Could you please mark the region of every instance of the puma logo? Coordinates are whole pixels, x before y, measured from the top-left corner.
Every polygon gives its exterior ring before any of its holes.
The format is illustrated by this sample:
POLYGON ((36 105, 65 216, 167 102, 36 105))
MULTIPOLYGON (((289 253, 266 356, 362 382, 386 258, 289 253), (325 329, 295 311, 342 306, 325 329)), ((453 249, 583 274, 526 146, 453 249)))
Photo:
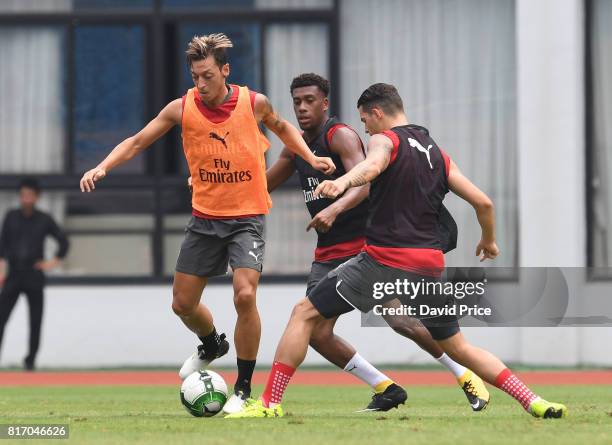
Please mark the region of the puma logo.
POLYGON ((409 142, 410 146, 416 148, 417 150, 426 154, 427 158, 429 164, 431 169, 433 170, 433 166, 431 162, 430 153, 430 149, 434 146, 430 144, 426 150, 417 140, 410 138, 408 138, 408 143, 409 142))
POLYGON ((225 132, 227 133, 222 137, 217 134, 214 132, 210 132, 209 134, 209 138, 218 140, 219 141, 223 144, 226 149, 228 148, 226 143, 226 139, 229 134, 229 132, 225 132))
POLYGON ((256 264, 258 264, 260 262, 260 258, 258 258, 262 255, 261 253, 257 254, 253 253, 253 251, 249 251, 249 255, 253 256, 255 259, 256 264))
MULTIPOLYGON (((252 251, 251 250, 247 253, 255 258, 255 263, 257 264, 261 262, 260 258, 259 258, 263 253, 256 254, 252 251)), ((253 249, 257 249, 257 243, 255 240, 253 243, 253 249)))

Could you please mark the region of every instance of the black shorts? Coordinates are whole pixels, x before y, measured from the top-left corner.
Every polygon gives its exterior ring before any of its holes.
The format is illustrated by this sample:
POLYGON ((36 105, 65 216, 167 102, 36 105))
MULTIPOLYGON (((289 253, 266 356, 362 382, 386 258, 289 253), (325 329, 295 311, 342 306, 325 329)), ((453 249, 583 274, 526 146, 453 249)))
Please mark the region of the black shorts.
MULTIPOLYGON (((391 292, 380 292, 380 284, 402 282, 425 283, 431 283, 440 282, 438 278, 422 275, 383 265, 377 262, 366 253, 362 252, 328 273, 326 277, 320 281, 308 295, 309 299, 322 316, 329 319, 356 309, 364 313, 371 312, 377 305, 382 308, 395 307, 400 305, 417 309, 422 305, 439 308, 452 304, 452 296, 440 295, 433 293, 398 294, 395 290, 391 292)), ((448 338, 459 332, 459 327, 457 317, 453 315, 421 316, 417 313, 413 316, 405 315, 392 315, 396 323, 401 324, 403 318, 418 318, 429 331, 434 339, 441 340, 448 338)))

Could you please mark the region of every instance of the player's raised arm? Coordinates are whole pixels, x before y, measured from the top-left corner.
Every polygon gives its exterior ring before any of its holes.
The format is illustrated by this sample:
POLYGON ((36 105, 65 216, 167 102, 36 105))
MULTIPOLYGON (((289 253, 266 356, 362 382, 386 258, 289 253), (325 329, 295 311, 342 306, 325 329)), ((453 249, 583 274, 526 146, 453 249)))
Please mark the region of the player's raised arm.
POLYGON ((299 156, 307 162, 314 168, 327 174, 332 174, 335 170, 335 166, 330 157, 320 157, 316 156, 312 153, 303 139, 298 129, 284 119, 279 116, 273 108, 267 97, 261 94, 256 94, 254 110, 256 119, 277 135, 290 151, 299 156))
POLYGON ((495 231, 495 216, 493 203, 490 198, 461 173, 456 164, 451 159, 450 166, 450 170, 448 178, 449 187, 451 191, 472 205, 476 212, 477 218, 482 230, 482 234, 481 239, 476 249, 476 256, 480 256, 481 262, 488 258, 493 259, 499 255, 499 250, 496 244, 495 231))
POLYGON ((80 187, 82 192, 92 192, 95 188, 95 182, 103 179, 110 170, 128 161, 147 148, 154 142, 161 137, 175 125, 179 125, 181 121, 182 107, 182 99, 176 99, 168 104, 166 107, 137 134, 126 139, 116 146, 98 166, 86 172, 83 176, 80 182, 80 187))
POLYGON ((391 160, 391 155, 394 149, 392 141, 387 136, 380 134, 375 134, 370 139, 368 143, 368 152, 365 160, 359 163, 352 169, 344 175, 333 181, 325 181, 320 184, 315 191, 315 196, 320 196, 333 199, 344 193, 348 188, 361 186, 370 182, 380 175, 387 167, 391 160))
MULTIPOLYGON (((369 184, 365 184, 351 189, 346 193, 327 207, 319 212, 310 222, 307 227, 307 231, 312 228, 314 228, 324 233, 330 230, 338 215, 351 209, 357 206, 368 197, 369 191, 369 184)), ((365 156, 360 138, 353 130, 347 127, 337 129, 333 136, 330 145, 330 150, 340 157, 344 169, 348 172, 364 160, 365 156)))
POLYGON ((292 153, 285 147, 284 147, 275 163, 266 171, 267 187, 268 192, 271 192, 291 177, 295 170, 295 165, 292 153))

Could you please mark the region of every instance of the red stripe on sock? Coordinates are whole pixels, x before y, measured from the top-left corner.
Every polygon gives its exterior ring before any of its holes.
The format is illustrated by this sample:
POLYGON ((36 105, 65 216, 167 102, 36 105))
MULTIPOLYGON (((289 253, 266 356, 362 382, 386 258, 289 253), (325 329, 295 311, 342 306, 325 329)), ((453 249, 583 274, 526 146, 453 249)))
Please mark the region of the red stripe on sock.
POLYGON ((529 406, 538 396, 535 394, 520 380, 508 369, 504 369, 497 377, 495 380, 495 385, 502 390, 511 396, 521 404, 525 410, 528 410, 529 406))
POLYGON ((495 382, 495 386, 499 388, 500 388, 502 384, 506 381, 508 377, 512 375, 512 372, 507 368, 504 369, 504 370, 500 372, 500 374, 496 377, 495 382))
POLYGON ((269 374, 265 389, 261 396, 262 402, 265 407, 269 407, 270 402, 277 404, 281 402, 284 393, 288 385, 290 379, 293 375, 296 369, 282 363, 275 361, 269 374))

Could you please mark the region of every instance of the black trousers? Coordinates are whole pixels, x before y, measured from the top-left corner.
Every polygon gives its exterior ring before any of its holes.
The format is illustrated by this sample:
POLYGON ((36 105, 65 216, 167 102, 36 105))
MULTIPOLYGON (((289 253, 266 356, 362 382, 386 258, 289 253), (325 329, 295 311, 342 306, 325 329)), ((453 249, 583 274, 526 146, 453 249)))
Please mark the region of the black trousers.
POLYGON ((33 365, 39 348, 42 318, 43 312, 43 291, 45 279, 43 272, 31 269, 29 270, 10 272, 6 279, 4 286, 0 294, 0 348, 1 348, 4 331, 5 326, 10 316, 21 293, 24 293, 28 301, 30 328, 29 351, 25 359, 25 363, 33 365))

